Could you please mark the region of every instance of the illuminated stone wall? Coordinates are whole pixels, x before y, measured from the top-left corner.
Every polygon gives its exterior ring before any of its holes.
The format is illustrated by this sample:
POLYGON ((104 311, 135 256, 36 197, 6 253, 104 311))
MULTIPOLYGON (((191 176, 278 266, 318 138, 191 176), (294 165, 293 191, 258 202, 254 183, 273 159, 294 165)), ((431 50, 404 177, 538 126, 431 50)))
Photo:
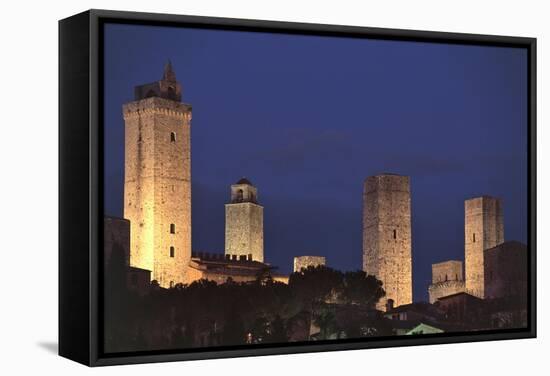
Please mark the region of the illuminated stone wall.
POLYGON ((465 201, 465 262, 466 292, 480 298, 484 298, 484 250, 494 247, 504 242, 504 233, 502 207, 500 199, 488 196, 482 196, 465 201))
POLYGON ((232 186, 232 192, 231 203, 225 205, 225 255, 252 255, 252 260, 262 262, 264 261, 263 209, 263 207, 256 202, 257 196, 256 188, 247 184, 237 184, 232 186), (242 199, 235 199, 236 193, 240 188, 243 192, 242 199))
POLYGON ((326 265, 326 261, 325 257, 319 256, 297 256, 299 257, 294 257, 294 272, 299 272, 302 268, 307 269, 307 267, 312 266, 324 266, 326 265))
POLYGON ((457 260, 449 260, 443 262, 432 264, 432 283, 435 283, 449 281, 463 281, 463 271, 462 262, 457 260))
POLYGON ((124 217, 131 221, 131 242, 130 265, 136 267, 152 271, 151 278, 157 280, 163 288, 179 282, 185 283, 187 266, 191 256, 191 182, 190 137, 191 106, 173 100, 156 97, 151 97, 124 104, 123 109, 125 125, 125 174, 124 197, 124 217))
POLYGON ((432 284, 428 287, 429 299, 430 303, 435 303, 439 298, 455 294, 460 292, 464 292, 465 288, 465 283, 463 277, 463 262, 456 260, 451 260, 433 264, 432 265, 432 284))
POLYGON ((432 304, 436 302, 439 298, 445 297, 465 291, 465 282, 462 280, 450 280, 448 281, 440 282, 431 284, 428 289, 429 297, 429 302, 432 304))
POLYGON ((377 303, 377 308, 385 311, 386 299, 393 299, 395 307, 412 302, 412 273, 410 184, 409 177, 391 174, 385 174, 368 177, 364 183, 363 200, 363 270, 370 275, 374 275, 383 282, 383 287, 387 295, 377 303))

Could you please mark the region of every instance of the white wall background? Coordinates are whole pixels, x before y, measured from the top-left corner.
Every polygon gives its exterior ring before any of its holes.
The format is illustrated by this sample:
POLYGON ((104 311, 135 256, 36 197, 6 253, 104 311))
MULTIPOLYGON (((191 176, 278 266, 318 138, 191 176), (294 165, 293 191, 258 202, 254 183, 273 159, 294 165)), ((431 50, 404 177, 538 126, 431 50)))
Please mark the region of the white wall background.
POLYGON ((7 0, 1 4, 0 41, 1 108, 0 127, 0 279, 0 373, 4 375, 47 373, 66 375, 95 374, 172 374, 277 375, 303 372, 327 375, 348 372, 354 374, 435 374, 449 376, 467 373, 485 375, 515 375, 548 370, 549 346, 548 274, 544 269, 549 263, 548 221, 550 180, 547 166, 550 162, 550 150, 543 147, 550 145, 550 131, 547 127, 549 102, 550 32, 549 12, 544 1, 480 1, 462 0, 454 3, 436 0, 316 1, 283 0, 251 1, 242 0, 132 1, 105 0, 68 2, 7 0), (538 202, 539 222, 538 265, 539 339, 509 341, 279 356, 89 369, 54 355, 57 339, 57 48, 57 20, 89 8, 98 8, 183 14, 428 30, 538 37, 538 161, 539 165, 538 202))

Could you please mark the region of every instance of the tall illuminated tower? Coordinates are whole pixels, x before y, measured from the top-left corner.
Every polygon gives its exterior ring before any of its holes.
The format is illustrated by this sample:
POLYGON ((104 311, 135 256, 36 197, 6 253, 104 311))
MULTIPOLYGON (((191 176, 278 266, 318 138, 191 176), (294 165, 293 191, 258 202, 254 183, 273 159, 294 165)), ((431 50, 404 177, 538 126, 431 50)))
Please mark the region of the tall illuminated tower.
POLYGON ((410 181, 408 176, 403 176, 392 174, 383 174, 367 178, 364 184, 363 197, 363 269, 367 274, 376 276, 382 282, 386 295, 376 306, 380 309, 384 309, 387 300, 391 298, 396 306, 412 303, 412 276, 411 211, 410 181))
POLYGON ((124 217, 130 221, 130 230, 131 238, 130 265, 152 271, 152 279, 159 281, 161 287, 168 287, 180 282, 185 283, 187 266, 191 257, 191 178, 190 139, 191 105, 181 103, 182 89, 169 62, 165 67, 162 79, 156 82, 135 87, 135 100, 123 105, 123 112, 125 124, 125 173, 124 196, 124 217))
POLYGON ((504 242, 504 233, 502 207, 500 199, 488 196, 473 198, 465 201, 465 263, 466 285, 466 292, 481 298, 485 297, 484 288, 485 279, 484 272, 484 251, 494 247, 504 242))
POLYGON ((238 256, 243 255, 252 255, 252 260, 262 262, 264 261, 263 213, 263 206, 258 204, 258 199, 257 190, 248 179, 242 178, 235 184, 231 186, 231 202, 225 205, 225 254, 238 256))

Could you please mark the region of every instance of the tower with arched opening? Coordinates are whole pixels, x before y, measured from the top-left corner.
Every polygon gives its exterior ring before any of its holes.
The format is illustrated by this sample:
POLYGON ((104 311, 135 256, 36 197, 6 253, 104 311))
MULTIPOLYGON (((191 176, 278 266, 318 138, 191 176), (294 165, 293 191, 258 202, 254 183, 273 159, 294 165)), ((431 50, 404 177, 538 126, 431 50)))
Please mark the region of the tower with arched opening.
POLYGON ((251 255, 254 261, 263 262, 264 258, 263 253, 264 244, 263 231, 263 206, 258 204, 257 190, 248 179, 243 178, 231 186, 231 199, 229 203, 225 205, 225 255, 251 255))

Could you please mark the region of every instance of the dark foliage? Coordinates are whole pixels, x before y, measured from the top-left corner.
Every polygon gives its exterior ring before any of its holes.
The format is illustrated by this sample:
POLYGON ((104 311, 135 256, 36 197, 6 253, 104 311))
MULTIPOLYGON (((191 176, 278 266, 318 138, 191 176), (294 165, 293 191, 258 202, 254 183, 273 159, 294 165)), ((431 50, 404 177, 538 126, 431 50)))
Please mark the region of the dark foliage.
POLYGON ((226 283, 219 285, 209 280, 199 280, 187 285, 179 284, 169 289, 161 289, 154 280, 146 295, 125 289, 123 267, 114 259, 107 270, 105 297, 105 348, 107 352, 236 345, 262 343, 281 343, 290 341, 364 336, 386 334, 382 318, 373 316, 375 303, 385 294, 379 281, 361 271, 344 273, 327 267, 312 267, 291 275, 287 284, 274 281, 268 273, 260 273, 255 281, 247 283, 237 283, 229 279, 226 283))

